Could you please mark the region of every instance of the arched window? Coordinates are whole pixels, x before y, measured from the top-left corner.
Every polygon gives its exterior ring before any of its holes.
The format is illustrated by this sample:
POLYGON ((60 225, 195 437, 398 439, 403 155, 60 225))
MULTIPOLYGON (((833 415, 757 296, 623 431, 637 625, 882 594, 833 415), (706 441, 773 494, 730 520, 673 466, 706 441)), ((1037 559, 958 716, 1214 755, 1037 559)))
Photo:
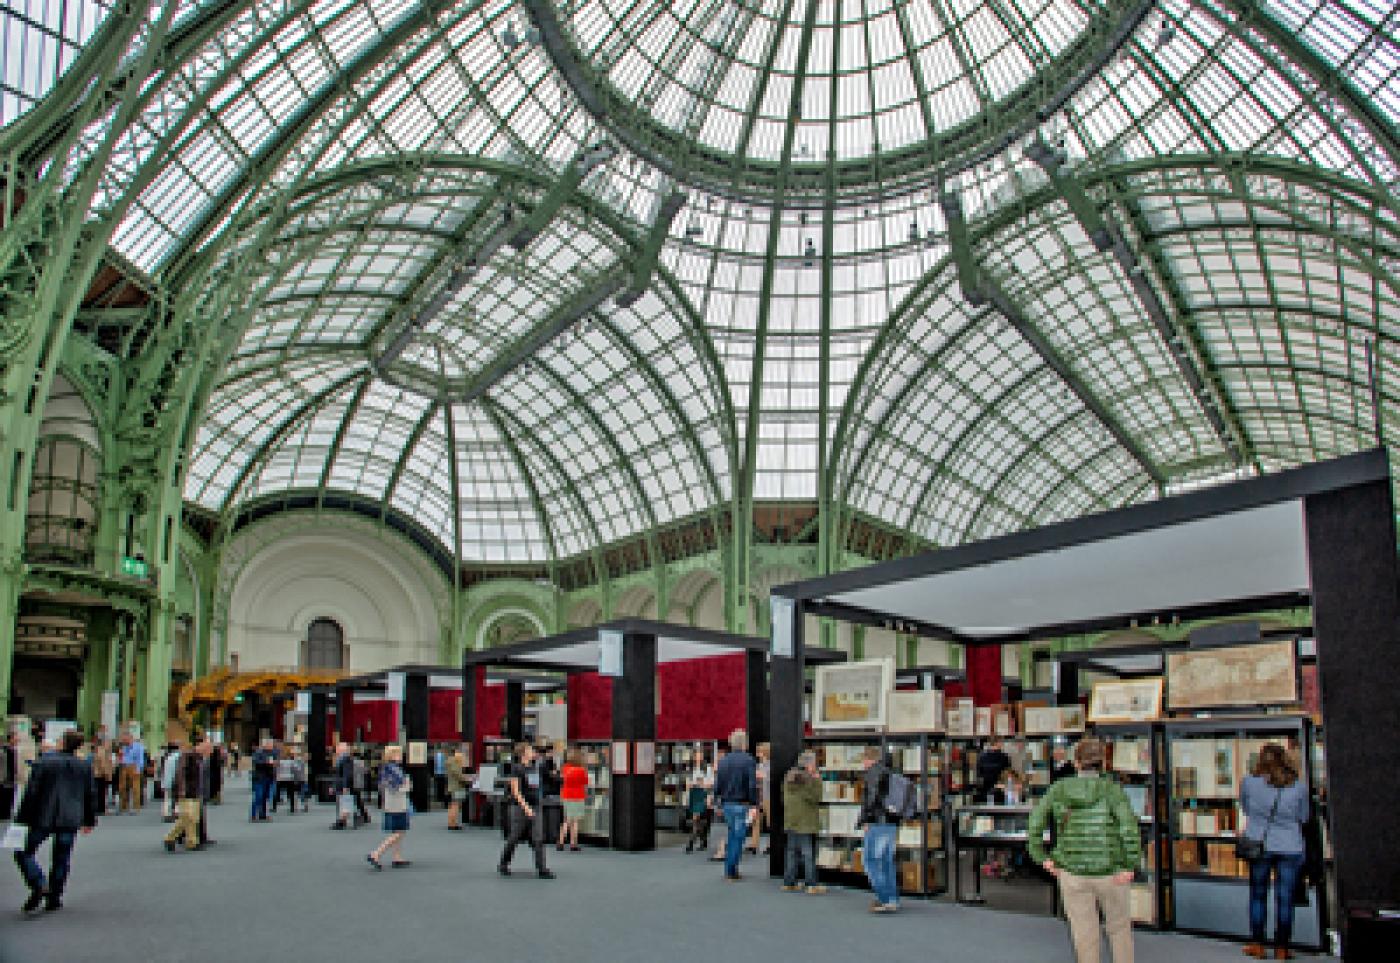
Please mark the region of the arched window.
POLYGON ((340 625, 330 618, 316 618, 308 627, 306 640, 303 645, 302 668, 315 669, 344 669, 344 634, 340 625))

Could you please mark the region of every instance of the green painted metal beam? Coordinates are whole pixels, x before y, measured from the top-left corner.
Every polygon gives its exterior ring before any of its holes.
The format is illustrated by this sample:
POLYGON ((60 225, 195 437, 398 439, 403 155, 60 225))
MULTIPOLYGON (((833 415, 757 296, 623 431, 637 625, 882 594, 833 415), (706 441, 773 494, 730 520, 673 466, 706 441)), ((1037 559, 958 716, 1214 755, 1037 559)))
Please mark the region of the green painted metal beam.
MULTIPOLYGON (((427 406, 415 425, 403 446, 386 485, 381 499, 383 507, 381 517, 386 517, 395 491, 407 464, 428 426, 443 406, 442 400, 434 400, 427 406)), ((454 555, 460 554, 460 539, 454 551, 454 555)), ((456 496, 454 491, 454 505, 456 496)))
POLYGON ((544 534, 549 551, 549 562, 551 571, 557 570, 560 554, 552 523, 541 498, 539 490, 529 466, 495 403, 488 397, 483 397, 480 402, 483 411, 504 445, 526 489, 534 512, 544 534))

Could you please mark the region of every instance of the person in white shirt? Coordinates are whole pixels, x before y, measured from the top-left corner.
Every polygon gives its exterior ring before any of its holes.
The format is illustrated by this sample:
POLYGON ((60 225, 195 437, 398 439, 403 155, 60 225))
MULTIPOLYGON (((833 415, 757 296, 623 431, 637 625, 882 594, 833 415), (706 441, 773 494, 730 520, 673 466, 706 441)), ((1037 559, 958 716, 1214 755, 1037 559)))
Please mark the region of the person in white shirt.
POLYGON ((708 838, 711 822, 712 792, 714 784, 714 767, 705 761, 703 748, 697 746, 694 751, 694 764, 686 779, 687 795, 687 809, 690 821, 690 833, 686 853, 693 852, 697 846, 703 853, 708 847, 708 838))

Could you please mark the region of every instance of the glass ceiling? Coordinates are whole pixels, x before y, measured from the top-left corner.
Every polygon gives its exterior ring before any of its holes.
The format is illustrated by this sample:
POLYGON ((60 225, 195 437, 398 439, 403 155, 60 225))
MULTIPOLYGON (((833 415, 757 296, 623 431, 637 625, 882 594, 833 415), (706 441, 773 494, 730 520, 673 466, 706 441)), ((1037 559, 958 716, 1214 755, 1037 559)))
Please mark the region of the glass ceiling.
MULTIPOLYGON (((262 0, 181 10, 180 55, 146 88, 94 206, 116 217, 115 251, 234 333, 190 460, 186 496, 214 512, 288 490, 353 492, 417 519, 469 561, 559 561, 691 516, 728 512, 731 499, 813 501, 822 488, 838 503, 937 545, 953 543, 1370 446, 1393 419, 1400 290, 1400 15, 1387 0, 1033 0, 672 0, 484 0, 444 5, 403 0, 262 0), (1131 259, 1098 248, 1069 200, 1025 154, 1034 137, 1061 149, 1070 175, 1114 226, 1131 259), (686 204, 667 230, 647 292, 628 308, 590 296, 641 262, 659 200, 679 189, 686 204), (528 243, 491 248, 492 235, 542 206, 569 166, 602 140, 619 153, 583 176, 528 243), (973 261, 1013 312, 964 299, 938 186, 962 199, 973 261), (385 359, 385 344, 407 328, 404 352, 385 359), (487 250, 466 279, 453 274, 487 250)), ((106 7, 3 0, 6 64, 0 119, 14 120, 53 84, 106 7)), ((91 151, 109 113, 74 147, 73 170, 91 151)))

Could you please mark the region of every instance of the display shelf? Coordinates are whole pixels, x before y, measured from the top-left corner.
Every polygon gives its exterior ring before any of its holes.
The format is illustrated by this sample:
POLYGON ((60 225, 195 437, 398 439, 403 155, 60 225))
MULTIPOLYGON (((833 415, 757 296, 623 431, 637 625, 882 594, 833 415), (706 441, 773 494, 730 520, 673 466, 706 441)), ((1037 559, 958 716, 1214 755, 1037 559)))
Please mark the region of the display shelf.
POLYGON ((713 766, 716 743, 709 741, 676 740, 657 742, 656 747, 655 798, 657 828, 679 831, 685 829, 688 817, 687 794, 689 778, 698 754, 703 765, 713 766))
POLYGON ((1164 821, 1166 817, 1165 752, 1161 725, 1152 723, 1095 725, 1094 734, 1106 742, 1106 769, 1124 788, 1137 815, 1142 838, 1142 856, 1133 885, 1131 911, 1135 924, 1147 928, 1164 928, 1171 923, 1170 874, 1161 871, 1162 865, 1169 865, 1164 821))
POLYGON ((854 883, 856 878, 864 879, 861 848, 864 832, 858 824, 865 771, 861 761, 866 746, 880 746, 894 770, 914 782, 920 807, 915 818, 898 826, 896 845, 896 869, 901 893, 912 895, 931 895, 946 889, 942 803, 946 765, 941 737, 933 735, 886 735, 870 733, 808 738, 807 746, 817 753, 818 768, 823 780, 822 829, 818 837, 818 866, 823 875, 834 881, 854 883))
MULTIPOLYGON (((1238 799, 1242 781, 1254 768, 1260 748, 1272 742, 1286 746, 1300 760, 1304 784, 1316 787, 1311 768, 1316 755, 1310 748, 1313 736, 1311 722, 1302 716, 1277 714, 1252 717, 1235 716, 1171 721, 1164 724, 1167 765, 1169 810, 1163 829, 1169 843, 1164 869, 1171 879, 1174 922, 1178 929, 1236 937, 1248 936, 1246 923, 1220 913, 1220 906, 1238 898, 1238 887, 1248 881, 1249 865, 1234 854, 1241 817, 1238 799)), ((1326 928, 1325 898, 1315 885, 1306 886, 1307 905, 1295 907, 1294 943, 1301 947, 1321 949, 1326 928)))
POLYGON ((599 741, 580 741, 569 744, 583 753, 585 770, 588 774, 588 783, 584 817, 580 824, 580 835, 595 841, 605 841, 611 838, 611 810, 610 803, 611 773, 610 760, 611 746, 609 742, 599 741))

